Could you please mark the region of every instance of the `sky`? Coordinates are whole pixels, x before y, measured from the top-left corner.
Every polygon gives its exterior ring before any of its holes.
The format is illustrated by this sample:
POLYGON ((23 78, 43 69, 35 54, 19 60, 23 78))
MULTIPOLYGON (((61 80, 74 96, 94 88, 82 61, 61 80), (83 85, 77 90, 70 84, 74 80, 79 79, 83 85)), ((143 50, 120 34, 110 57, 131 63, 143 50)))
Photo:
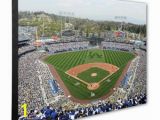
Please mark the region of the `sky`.
POLYGON ((145 3, 133 2, 126 1, 120 0, 17 0, 19 1, 18 6, 19 11, 44 11, 48 13, 58 14, 63 13, 72 13, 74 14, 70 16, 72 16, 80 18, 87 18, 89 19, 102 21, 107 20, 121 21, 134 23, 137 24, 146 24, 146 11, 147 7, 145 3), (121 19, 118 17, 119 19, 115 19, 115 16, 122 16, 127 18, 125 19, 121 19))

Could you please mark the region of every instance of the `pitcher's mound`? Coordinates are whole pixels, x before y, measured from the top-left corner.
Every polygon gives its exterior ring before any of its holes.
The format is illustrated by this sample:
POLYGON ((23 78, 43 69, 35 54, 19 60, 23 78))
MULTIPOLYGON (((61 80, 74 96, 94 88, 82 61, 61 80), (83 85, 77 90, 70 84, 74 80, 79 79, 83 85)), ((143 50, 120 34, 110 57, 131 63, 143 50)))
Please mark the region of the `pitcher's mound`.
POLYGON ((92 73, 91 75, 92 77, 96 77, 97 75, 97 73, 92 73))

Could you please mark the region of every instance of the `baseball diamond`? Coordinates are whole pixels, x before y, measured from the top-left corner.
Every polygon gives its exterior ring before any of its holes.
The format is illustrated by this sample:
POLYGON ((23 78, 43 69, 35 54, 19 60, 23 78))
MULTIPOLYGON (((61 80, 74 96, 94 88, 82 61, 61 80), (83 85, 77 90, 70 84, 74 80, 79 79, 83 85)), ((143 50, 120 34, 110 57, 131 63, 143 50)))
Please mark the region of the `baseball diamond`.
POLYGON ((58 74, 57 81, 64 90, 64 91, 67 96, 71 94, 71 99, 75 101, 82 101, 85 103, 84 101, 90 102, 91 101, 102 98, 107 97, 113 93, 115 88, 119 86, 121 80, 122 80, 126 70, 129 65, 131 60, 135 57, 135 54, 128 52, 106 50, 96 49, 93 49, 89 50, 79 51, 73 52, 69 52, 52 55, 48 56, 43 59, 44 62, 47 63, 53 75, 53 76, 57 76, 58 74), (91 93, 93 94, 95 95, 91 95, 91 93), (78 82, 79 84, 76 83, 78 82))

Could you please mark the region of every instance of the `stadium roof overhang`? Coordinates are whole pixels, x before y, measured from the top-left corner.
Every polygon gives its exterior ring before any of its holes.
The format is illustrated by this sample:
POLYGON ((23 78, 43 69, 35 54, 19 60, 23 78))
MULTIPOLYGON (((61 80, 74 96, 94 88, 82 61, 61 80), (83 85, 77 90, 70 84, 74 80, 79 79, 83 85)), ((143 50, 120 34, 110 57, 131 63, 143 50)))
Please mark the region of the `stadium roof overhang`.
POLYGON ((29 42, 31 40, 29 39, 23 39, 25 40, 20 40, 19 39, 18 44, 22 44, 26 42, 29 42))
POLYGON ((104 38, 95 37, 86 38, 90 41, 104 41, 104 38))

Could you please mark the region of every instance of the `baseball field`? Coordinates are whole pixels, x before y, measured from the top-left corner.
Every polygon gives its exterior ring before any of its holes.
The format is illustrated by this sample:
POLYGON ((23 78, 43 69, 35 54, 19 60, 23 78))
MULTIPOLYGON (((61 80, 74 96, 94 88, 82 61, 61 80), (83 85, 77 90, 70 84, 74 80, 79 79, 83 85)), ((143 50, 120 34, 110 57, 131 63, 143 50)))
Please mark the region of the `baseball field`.
POLYGON ((135 56, 133 53, 120 51, 103 50, 97 49, 93 49, 89 50, 80 51, 72 52, 68 52, 52 55, 45 57, 44 62, 48 64, 51 71, 52 71, 53 76, 59 76, 57 81, 64 90, 65 91, 67 91, 67 94, 74 98, 78 100, 88 100, 92 101, 103 97, 114 92, 120 83, 121 79, 123 78, 122 74, 124 74, 125 70, 127 67, 129 63, 135 56), (51 70, 52 68, 56 71, 51 70))

